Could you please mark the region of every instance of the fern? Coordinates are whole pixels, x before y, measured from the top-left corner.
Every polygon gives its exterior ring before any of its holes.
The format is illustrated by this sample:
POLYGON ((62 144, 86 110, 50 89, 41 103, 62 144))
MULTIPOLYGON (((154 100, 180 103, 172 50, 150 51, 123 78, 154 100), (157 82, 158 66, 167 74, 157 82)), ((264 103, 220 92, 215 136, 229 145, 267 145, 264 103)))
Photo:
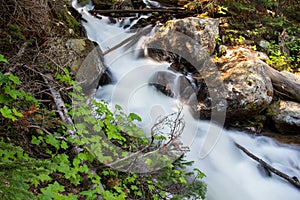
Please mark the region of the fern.
POLYGON ((38 175, 42 173, 48 173, 48 171, 44 168, 50 164, 48 161, 37 160, 28 156, 28 155, 24 153, 21 147, 14 146, 10 143, 0 142, 0 155, 1 159, 0 164, 0 199, 4 200, 9 199, 29 199, 33 197, 33 193, 29 192, 30 183, 36 182, 39 178, 38 179, 38 175))

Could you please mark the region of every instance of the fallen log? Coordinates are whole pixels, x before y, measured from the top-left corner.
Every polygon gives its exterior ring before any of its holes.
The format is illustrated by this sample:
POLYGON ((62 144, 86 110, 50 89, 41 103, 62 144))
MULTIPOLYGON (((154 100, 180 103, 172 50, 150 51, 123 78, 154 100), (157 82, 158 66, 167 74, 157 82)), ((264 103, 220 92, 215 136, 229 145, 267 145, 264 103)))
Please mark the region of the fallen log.
POLYGON ((151 32, 152 28, 150 27, 148 27, 144 29, 131 36, 126 39, 122 41, 118 44, 113 47, 112 47, 108 50, 102 53, 103 57, 104 56, 109 53, 119 48, 127 43, 130 43, 132 45, 136 43, 134 42, 137 42, 142 36, 147 34, 151 32))
POLYGON ((271 80, 274 88, 278 91, 279 94, 284 95, 284 96, 300 103, 300 85, 298 84, 294 81, 285 76, 278 71, 271 67, 267 65, 265 65, 267 74, 271 80))
POLYGON ((55 88, 56 88, 54 84, 53 83, 54 80, 51 74, 45 74, 47 75, 43 76, 44 81, 48 86, 50 90, 52 97, 56 105, 57 109, 57 111, 61 119, 65 124, 66 126, 70 126, 73 128, 68 130, 68 134, 72 137, 74 138, 76 137, 75 132, 75 130, 73 122, 71 118, 68 114, 68 111, 60 94, 55 88))
POLYGON ((282 178, 286 180, 292 184, 294 186, 300 190, 300 183, 297 177, 292 177, 284 173, 273 167, 269 164, 265 162, 265 161, 258 157, 253 154, 245 148, 242 146, 236 143, 234 144, 247 155, 259 163, 265 168, 282 178))
POLYGON ((187 15, 196 14, 196 11, 189 11, 183 8, 161 8, 157 9, 151 8, 153 9, 137 9, 119 10, 94 10, 88 11, 93 15, 98 15, 96 14, 102 15, 106 15, 111 16, 114 14, 122 14, 122 16, 132 16, 129 14, 138 13, 145 14, 157 12, 155 13, 162 13, 179 14, 183 14, 187 15))

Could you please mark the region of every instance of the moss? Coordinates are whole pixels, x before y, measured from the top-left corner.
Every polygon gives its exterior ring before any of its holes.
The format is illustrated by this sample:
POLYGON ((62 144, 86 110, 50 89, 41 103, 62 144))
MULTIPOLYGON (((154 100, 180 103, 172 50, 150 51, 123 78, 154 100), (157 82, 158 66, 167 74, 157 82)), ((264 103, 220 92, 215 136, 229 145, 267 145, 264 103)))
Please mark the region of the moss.
POLYGON ((84 5, 89 4, 89 0, 79 0, 78 3, 82 5, 84 5))
POLYGON ((76 20, 76 19, 71 16, 67 13, 66 14, 66 21, 71 29, 74 30, 75 33, 79 33, 80 31, 80 25, 76 20))
POLYGON ((10 24, 9 27, 9 29, 10 35, 16 37, 18 39, 24 40, 25 42, 26 38, 22 32, 23 32, 22 30, 18 25, 14 24, 10 24))
POLYGON ((69 13, 69 8, 70 10, 69 6, 66 6, 65 8, 61 10, 59 14, 58 19, 63 22, 67 24, 65 24, 70 30, 71 28, 74 32, 74 33, 79 35, 79 34, 81 30, 81 26, 77 20, 70 14, 69 13))

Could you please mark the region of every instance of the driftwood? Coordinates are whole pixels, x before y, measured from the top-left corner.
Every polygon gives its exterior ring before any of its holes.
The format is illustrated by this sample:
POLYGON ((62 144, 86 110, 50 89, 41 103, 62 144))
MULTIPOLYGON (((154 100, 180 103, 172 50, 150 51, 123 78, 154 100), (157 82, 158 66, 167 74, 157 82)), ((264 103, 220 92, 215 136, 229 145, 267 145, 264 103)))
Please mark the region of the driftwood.
POLYGON ((253 159, 259 163, 265 168, 270 171, 286 180, 292 184, 294 186, 299 189, 300 189, 300 183, 297 177, 291 177, 288 175, 278 170, 270 165, 260 158, 256 156, 247 150, 247 149, 240 145, 236 143, 235 144, 236 146, 246 154, 253 159))
POLYGON ((133 43, 130 41, 136 41, 142 37, 142 36, 147 34, 151 32, 152 28, 151 27, 147 27, 149 28, 146 28, 140 31, 126 39, 122 41, 118 44, 113 47, 112 47, 108 50, 102 53, 103 57, 104 56, 109 53, 119 48, 125 44, 130 42, 133 43))
POLYGON ((157 9, 136 9, 112 10, 94 10, 88 11, 93 15, 97 15, 97 14, 101 15, 105 15, 112 16, 113 14, 117 15, 116 14, 124 16, 131 16, 131 14, 136 13, 146 14, 151 13, 155 13, 153 12, 160 13, 165 13, 178 14, 182 14, 187 15, 196 14, 196 12, 194 11, 189 11, 183 8, 161 8, 157 9))
POLYGON ((56 105, 57 109, 57 111, 62 121, 68 126, 72 126, 73 128, 68 130, 68 132, 72 138, 76 137, 75 134, 75 130, 73 122, 71 118, 68 114, 68 111, 60 94, 55 88, 56 88, 54 84, 53 83, 54 80, 51 74, 46 74, 43 78, 45 82, 48 86, 50 90, 52 97, 56 105))
POLYGON ((300 102, 300 85, 285 76, 278 71, 267 65, 266 66, 266 70, 267 74, 270 78, 272 82, 273 86, 280 94, 285 96, 289 98, 298 102, 300 102))

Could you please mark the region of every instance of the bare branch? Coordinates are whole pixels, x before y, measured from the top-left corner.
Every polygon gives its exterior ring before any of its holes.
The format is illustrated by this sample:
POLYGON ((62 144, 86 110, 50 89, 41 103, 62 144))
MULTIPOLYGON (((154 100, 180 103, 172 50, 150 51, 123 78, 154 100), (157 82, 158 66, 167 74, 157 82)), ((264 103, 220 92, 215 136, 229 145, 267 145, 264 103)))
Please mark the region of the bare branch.
POLYGON ((289 182, 293 185, 300 190, 300 183, 296 176, 293 177, 290 177, 290 176, 284 173, 273 167, 260 158, 256 156, 247 150, 247 149, 240 145, 236 143, 234 144, 247 155, 253 159, 258 162, 264 167, 275 174, 281 177, 289 182))

